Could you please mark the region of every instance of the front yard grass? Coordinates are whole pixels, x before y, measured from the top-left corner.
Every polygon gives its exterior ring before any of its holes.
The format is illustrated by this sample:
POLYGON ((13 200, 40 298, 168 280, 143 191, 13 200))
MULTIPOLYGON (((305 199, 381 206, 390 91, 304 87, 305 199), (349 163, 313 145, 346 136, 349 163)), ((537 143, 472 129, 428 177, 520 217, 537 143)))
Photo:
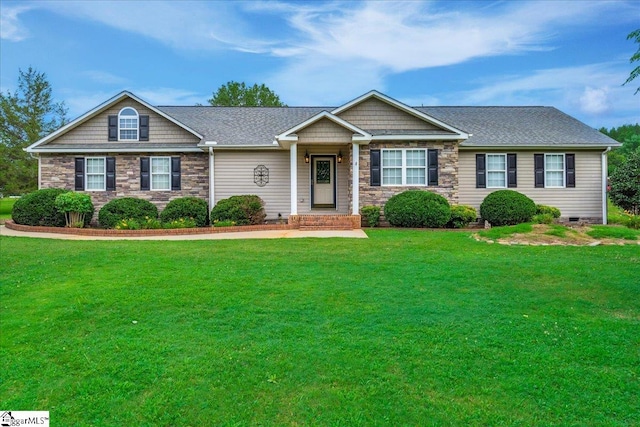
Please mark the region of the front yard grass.
POLYGON ((640 252, 637 245, 585 247, 491 245, 473 240, 468 233, 401 230, 368 230, 369 239, 305 239, 182 241, 68 241, 0 237, 0 300, 2 309, 0 343, 0 405, 3 410, 49 410, 54 424, 79 425, 525 425, 634 425, 640 417, 638 347, 640 318, 640 252))
POLYGON ((19 198, 0 198, 0 220, 2 220, 11 219, 11 215, 13 207, 13 206, 18 199, 19 198))

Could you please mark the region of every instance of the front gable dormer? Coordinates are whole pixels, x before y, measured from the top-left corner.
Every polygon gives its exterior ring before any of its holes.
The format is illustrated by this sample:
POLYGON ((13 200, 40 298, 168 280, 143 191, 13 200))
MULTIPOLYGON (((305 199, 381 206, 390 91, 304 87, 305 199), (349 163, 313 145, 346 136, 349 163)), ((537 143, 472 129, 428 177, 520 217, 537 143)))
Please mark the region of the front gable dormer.
POLYGON ((124 91, 28 147, 25 151, 34 153, 73 152, 79 151, 86 152, 121 152, 146 151, 151 148, 152 143, 155 151, 172 150, 176 145, 184 146, 188 151, 200 151, 196 146, 203 138, 199 133, 129 92, 124 91), (187 146, 194 147, 189 150, 187 146))
POLYGON ((370 133, 373 140, 466 140, 470 136, 465 132, 376 91, 372 91, 335 109, 331 113, 352 124, 370 133))

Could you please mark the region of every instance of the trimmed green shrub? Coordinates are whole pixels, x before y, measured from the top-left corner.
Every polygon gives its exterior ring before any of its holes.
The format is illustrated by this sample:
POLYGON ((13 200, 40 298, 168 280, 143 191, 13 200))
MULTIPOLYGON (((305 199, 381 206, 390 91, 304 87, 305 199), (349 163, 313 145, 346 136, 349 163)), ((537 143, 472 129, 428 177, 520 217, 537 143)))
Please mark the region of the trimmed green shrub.
POLYGON ((409 190, 392 196, 384 206, 384 216, 391 225, 399 227, 418 227, 439 228, 445 226, 449 220, 451 215, 451 210, 448 201, 442 196, 428 191, 416 190, 409 190))
POLYGON ((95 209, 91 200, 91 198, 88 194, 75 192, 66 192, 58 195, 55 200, 54 204, 57 210, 65 215, 66 223, 66 227, 82 227, 91 220, 95 209))
POLYGON ((560 218, 561 214, 561 212, 558 208, 550 206, 537 204, 536 207, 536 215, 544 215, 548 214, 552 216, 552 218, 556 218, 554 219, 560 218))
POLYGON ((549 213, 540 213, 533 216, 532 221, 533 222, 537 224, 551 224, 555 222, 555 219, 553 215, 549 213))
POLYGON ((377 227, 379 224, 380 214, 381 210, 379 206, 373 206, 364 206, 361 208, 361 212, 369 227, 377 227))
POLYGON ((468 226, 469 223, 476 221, 477 217, 476 209, 471 206, 465 205, 451 205, 451 218, 447 224, 447 228, 462 228, 468 226))
POLYGON ((121 220, 134 220, 139 224, 148 220, 148 218, 155 219, 158 217, 158 212, 157 207, 147 200, 128 197, 111 200, 100 209, 98 216, 99 225, 104 228, 114 228, 121 220))
POLYGON ((170 201, 161 213, 160 218, 163 223, 170 223, 182 219, 192 219, 197 227, 205 227, 208 223, 208 203, 202 199, 195 197, 182 197, 170 201))
POLYGON ((55 201, 57 196, 63 193, 67 193, 69 190, 53 188, 41 189, 23 196, 14 203, 12 214, 12 220, 17 224, 33 226, 65 227, 66 222, 64 213, 57 210, 55 206, 55 201))
POLYGON ((246 225, 263 224, 266 217, 262 199, 256 195, 240 195, 234 196, 227 199, 220 200, 214 207, 211 212, 211 222, 233 221, 238 225, 246 225))
POLYGON ((512 190, 498 190, 487 195, 480 206, 480 214, 483 219, 488 221, 493 226, 514 225, 530 221, 536 212, 536 205, 530 198, 523 194, 512 190))

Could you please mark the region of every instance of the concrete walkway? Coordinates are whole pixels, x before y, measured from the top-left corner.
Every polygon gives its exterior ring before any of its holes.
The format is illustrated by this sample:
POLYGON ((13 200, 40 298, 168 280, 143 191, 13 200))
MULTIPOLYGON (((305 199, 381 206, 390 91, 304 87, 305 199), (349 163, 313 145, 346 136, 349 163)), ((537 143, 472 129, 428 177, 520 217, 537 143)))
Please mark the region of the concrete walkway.
POLYGON ((220 233, 181 235, 121 237, 117 236, 93 236, 75 235, 60 233, 48 233, 24 232, 7 229, 4 225, 0 225, 0 236, 24 237, 75 240, 210 240, 233 239, 261 239, 284 238, 303 238, 307 237, 316 238, 330 238, 334 237, 343 238, 368 238, 362 229, 346 230, 318 230, 312 231, 290 230, 271 230, 244 232, 236 232, 220 233))

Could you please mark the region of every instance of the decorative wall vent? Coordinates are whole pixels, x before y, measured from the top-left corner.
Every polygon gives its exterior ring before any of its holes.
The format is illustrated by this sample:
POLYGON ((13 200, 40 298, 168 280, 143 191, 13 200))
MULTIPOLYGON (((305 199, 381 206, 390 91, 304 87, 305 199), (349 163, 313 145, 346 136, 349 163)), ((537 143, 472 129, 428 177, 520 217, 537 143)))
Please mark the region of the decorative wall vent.
POLYGON ((264 187, 269 181, 269 170, 266 166, 262 165, 258 165, 254 170, 254 183, 260 187, 264 187))

